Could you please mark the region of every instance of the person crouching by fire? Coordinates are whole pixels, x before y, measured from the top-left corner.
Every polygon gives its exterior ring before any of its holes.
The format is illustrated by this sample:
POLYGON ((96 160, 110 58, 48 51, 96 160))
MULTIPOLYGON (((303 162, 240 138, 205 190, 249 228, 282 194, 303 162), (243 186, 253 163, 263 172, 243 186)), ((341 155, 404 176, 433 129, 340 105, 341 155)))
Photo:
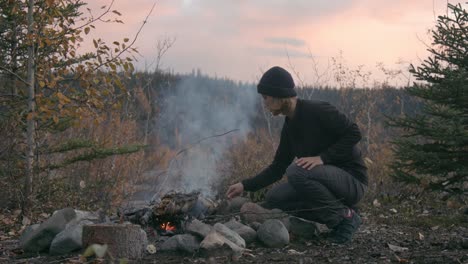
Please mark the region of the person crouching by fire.
POLYGON ((264 73, 257 86, 258 91, 262 96, 265 107, 274 115, 284 115, 285 118, 281 133, 280 142, 273 160, 271 164, 256 176, 232 185, 228 188, 226 195, 230 199, 240 195, 245 191, 256 191, 278 181, 285 175, 288 181, 275 186, 267 192, 265 201, 262 206, 269 209, 278 208, 284 211, 298 211, 297 216, 327 225, 331 230, 329 237, 332 242, 342 244, 350 241, 362 222, 357 212, 353 209, 363 196, 368 184, 367 169, 364 163, 357 145, 361 138, 359 127, 333 106, 327 102, 315 100, 305 100, 297 98, 294 81, 290 73, 281 67, 275 66, 264 73))

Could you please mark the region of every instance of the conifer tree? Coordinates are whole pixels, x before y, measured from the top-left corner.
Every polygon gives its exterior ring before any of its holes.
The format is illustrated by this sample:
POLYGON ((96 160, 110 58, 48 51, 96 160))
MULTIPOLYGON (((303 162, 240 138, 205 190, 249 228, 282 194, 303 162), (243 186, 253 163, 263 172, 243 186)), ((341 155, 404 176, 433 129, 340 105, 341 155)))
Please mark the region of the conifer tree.
POLYGON ((420 81, 407 89, 407 93, 422 100, 423 106, 418 114, 391 118, 390 125, 401 128, 403 132, 402 136, 394 141, 394 149, 395 159, 391 166, 395 177, 402 180, 419 184, 429 190, 443 190, 455 193, 463 192, 462 183, 468 180, 468 13, 460 4, 454 5, 448 4, 448 14, 443 16, 439 16, 435 27, 432 31, 432 45, 428 50, 430 54, 419 67, 411 65, 410 72, 420 81))

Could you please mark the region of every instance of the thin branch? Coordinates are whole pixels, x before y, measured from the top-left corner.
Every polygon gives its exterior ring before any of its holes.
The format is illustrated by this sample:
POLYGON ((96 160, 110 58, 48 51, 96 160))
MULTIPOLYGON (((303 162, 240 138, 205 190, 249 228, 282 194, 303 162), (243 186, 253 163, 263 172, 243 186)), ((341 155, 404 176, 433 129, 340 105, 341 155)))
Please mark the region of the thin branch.
MULTIPOLYGON (((278 215, 278 217, 272 217, 275 218, 280 218, 284 217, 284 214, 294 213, 305 212, 310 212, 324 209, 331 208, 330 206, 322 206, 320 207, 315 207, 303 209, 288 210, 279 212, 265 212, 249 211, 239 212, 228 214, 218 215, 214 215, 206 216, 206 219, 215 218, 213 219, 227 218, 231 218, 231 217, 243 214, 262 215, 278 215)), ((342 198, 338 199, 336 199, 333 201, 340 202, 344 199, 342 198)))
POLYGON ((154 2, 151 8, 142 24, 136 34, 132 42, 127 47, 123 49, 115 56, 109 60, 93 68, 93 72, 94 71, 105 65, 109 64, 109 63, 113 62, 119 58, 121 54, 122 54, 132 47, 138 38, 138 37, 146 23, 147 23, 149 17, 152 13, 156 5, 156 2, 154 2))
POLYGON ((167 170, 161 172, 158 176, 165 173, 166 174, 161 184, 161 186, 157 192, 153 195, 153 198, 157 196, 161 191, 169 175, 169 172, 172 166, 172 164, 176 159, 179 155, 189 150, 195 146, 208 139, 214 138, 216 137, 220 137, 239 130, 240 129, 234 129, 224 133, 216 135, 206 137, 199 140, 189 146, 178 151, 175 155, 170 161, 167 170))
POLYGON ((0 97, 16 97, 21 98, 24 97, 16 94, 15 94, 0 94, 0 97))
POLYGON ((224 133, 217 135, 209 136, 201 139, 197 141, 193 144, 186 148, 182 149, 175 154, 174 158, 183 153, 189 150, 195 146, 201 143, 201 142, 211 138, 220 137, 233 132, 238 131, 240 130, 238 129, 234 129, 229 131, 228 131, 224 133))
POLYGON ((289 66, 293 72, 296 76, 300 83, 302 89, 303 87, 304 89, 305 85, 304 82, 300 75, 300 74, 296 69, 292 63, 290 57, 287 47, 285 47, 285 50, 289 66))
POLYGON ((115 0, 112 0, 109 6, 106 11, 105 11, 95 19, 93 17, 91 13, 90 12, 91 18, 89 21, 82 25, 78 27, 73 29, 74 30, 80 29, 95 22, 99 20, 102 21, 101 18, 105 15, 110 12, 110 10, 113 5, 115 0))
POLYGON ((0 66, 0 70, 1 69, 9 73, 14 76, 19 80, 25 84, 28 85, 30 84, 20 76, 9 69, 2 66, 0 66))

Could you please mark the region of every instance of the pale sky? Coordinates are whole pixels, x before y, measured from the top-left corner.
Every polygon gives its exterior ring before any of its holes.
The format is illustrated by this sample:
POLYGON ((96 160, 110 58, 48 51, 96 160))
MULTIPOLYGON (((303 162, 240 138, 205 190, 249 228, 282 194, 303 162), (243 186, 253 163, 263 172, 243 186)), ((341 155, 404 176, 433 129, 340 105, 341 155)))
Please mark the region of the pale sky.
MULTIPOLYGON (((155 59, 157 42, 166 38, 174 38, 175 42, 162 59, 161 64, 163 69, 169 69, 179 73, 187 73, 199 67, 204 74, 251 82, 256 82, 263 71, 272 66, 279 65, 299 73, 300 78, 295 75, 296 82, 313 83, 316 79, 315 64, 320 74, 324 72, 333 57, 337 57, 341 51, 347 64, 351 69, 363 64, 365 70, 372 71, 377 78, 376 64, 380 62, 391 68, 403 68, 403 65, 397 65, 398 60, 417 64, 427 56, 425 43, 430 44, 428 30, 434 27, 437 15, 446 14, 446 0, 250 0, 115 0, 114 7, 123 15, 119 18, 126 24, 96 24, 97 28, 90 36, 103 38, 109 42, 127 37, 132 38, 142 23, 155 1, 156 6, 135 45, 142 55, 136 65, 141 70, 155 59)), ((110 4, 109 0, 88 0, 89 6, 97 15, 100 6, 110 4)), ((452 3, 463 3, 467 1, 448 1, 452 3)))

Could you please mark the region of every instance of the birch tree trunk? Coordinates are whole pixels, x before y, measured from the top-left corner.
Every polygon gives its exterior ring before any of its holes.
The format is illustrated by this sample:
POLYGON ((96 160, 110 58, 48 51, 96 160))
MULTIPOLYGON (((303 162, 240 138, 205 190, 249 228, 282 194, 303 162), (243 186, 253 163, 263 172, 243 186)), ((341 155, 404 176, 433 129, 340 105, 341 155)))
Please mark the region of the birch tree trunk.
POLYGON ((35 129, 34 117, 35 113, 35 68, 34 43, 32 35, 33 35, 34 24, 33 14, 34 0, 28 0, 28 33, 31 38, 31 42, 28 47, 28 66, 27 71, 28 93, 28 104, 27 127, 26 137, 27 139, 26 162, 26 173, 24 189, 24 199, 23 210, 28 210, 30 206, 34 171, 33 170, 34 161, 35 143, 35 139, 34 135, 35 129))

